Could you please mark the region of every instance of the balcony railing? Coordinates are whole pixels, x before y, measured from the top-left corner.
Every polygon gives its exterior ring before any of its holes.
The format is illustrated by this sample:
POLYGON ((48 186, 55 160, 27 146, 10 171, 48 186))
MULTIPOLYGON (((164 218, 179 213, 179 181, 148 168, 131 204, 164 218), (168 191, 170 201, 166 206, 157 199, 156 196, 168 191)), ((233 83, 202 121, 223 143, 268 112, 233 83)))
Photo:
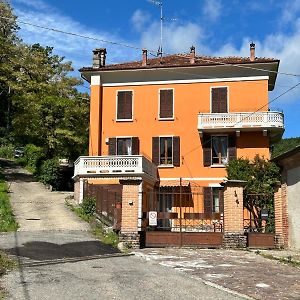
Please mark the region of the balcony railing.
POLYGON ((270 129, 268 130, 277 129, 284 129, 284 120, 283 113, 279 112, 240 112, 238 113, 202 113, 198 114, 198 130, 212 129, 229 128, 238 129, 249 128, 253 128, 270 129))
POLYGON ((74 164, 75 165, 74 176, 81 175, 91 175, 95 174, 104 176, 108 175, 109 176, 113 175, 120 176, 142 176, 146 174, 151 177, 155 179, 157 178, 157 167, 150 161, 142 155, 128 155, 124 156, 82 156, 77 159, 74 164))

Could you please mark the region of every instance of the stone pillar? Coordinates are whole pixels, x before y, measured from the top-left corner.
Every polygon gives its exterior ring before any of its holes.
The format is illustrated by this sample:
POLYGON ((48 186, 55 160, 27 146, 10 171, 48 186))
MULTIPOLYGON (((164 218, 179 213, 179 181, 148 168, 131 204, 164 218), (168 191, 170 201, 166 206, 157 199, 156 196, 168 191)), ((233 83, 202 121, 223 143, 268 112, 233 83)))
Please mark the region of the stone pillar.
POLYGON ((244 232, 244 217, 243 194, 243 188, 246 182, 238 180, 228 180, 222 184, 224 187, 224 213, 223 217, 224 223, 224 233, 223 246, 227 248, 245 248, 247 243, 246 235, 245 237, 244 232))
POLYGON ((140 184, 142 184, 142 180, 120 180, 120 182, 123 186, 122 193, 122 217, 121 230, 119 238, 120 242, 124 245, 121 245, 126 248, 140 248, 140 237, 138 231, 138 221, 139 199, 139 194, 140 184))
POLYGON ((274 196, 274 201, 275 223, 275 246, 278 248, 288 247, 288 224, 287 203, 287 199, 286 194, 287 188, 286 183, 282 183, 284 184, 278 184, 275 191, 274 196))

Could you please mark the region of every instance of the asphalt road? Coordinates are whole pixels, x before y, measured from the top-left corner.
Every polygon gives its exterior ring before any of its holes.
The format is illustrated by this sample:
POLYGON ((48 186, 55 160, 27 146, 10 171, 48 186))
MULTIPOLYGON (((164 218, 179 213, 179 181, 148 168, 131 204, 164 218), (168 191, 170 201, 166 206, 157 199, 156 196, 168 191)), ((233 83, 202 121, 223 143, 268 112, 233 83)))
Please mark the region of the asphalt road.
POLYGON ((5 172, 10 183, 11 196, 15 214, 21 226, 19 232, 0 234, 0 247, 10 254, 14 256, 18 263, 18 268, 1 278, 1 284, 8 292, 8 299, 73 299, 188 299, 213 299, 218 300, 241 299, 243 298, 205 284, 201 279, 192 278, 184 273, 149 262, 147 263, 142 259, 132 255, 125 255, 113 248, 97 241, 90 235, 86 225, 69 211, 64 204, 65 194, 47 191, 40 183, 34 181, 28 173, 9 162, 5 160, 5 172))

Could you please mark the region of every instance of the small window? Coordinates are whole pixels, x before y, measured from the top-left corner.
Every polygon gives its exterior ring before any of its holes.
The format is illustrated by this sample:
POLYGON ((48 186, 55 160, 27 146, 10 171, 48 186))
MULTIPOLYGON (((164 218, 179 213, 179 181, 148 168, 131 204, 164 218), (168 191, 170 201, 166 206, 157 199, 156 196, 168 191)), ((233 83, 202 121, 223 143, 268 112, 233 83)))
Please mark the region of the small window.
POLYGON ((178 167, 180 166, 180 137, 178 136, 174 136, 172 137, 153 137, 152 140, 152 160, 154 164, 159 165, 164 165, 178 167))
POLYGON ((162 165, 172 165, 173 163, 173 138, 171 137, 160 137, 160 159, 159 164, 162 165))
POLYGON ((117 155, 132 155, 132 139, 130 138, 117 138, 117 155))
POLYGON ((109 138, 108 147, 108 154, 111 155, 139 155, 139 141, 138 137, 127 137, 121 138, 123 137, 118 138, 112 137, 114 138, 109 138))
POLYGON ((173 94, 173 89, 164 89, 160 90, 159 110, 159 119, 172 119, 174 118, 173 94))
POLYGON ((132 121, 133 117, 133 115, 132 110, 133 112, 132 100, 133 92, 131 91, 118 91, 117 98, 117 120, 122 121, 120 120, 128 121, 132 121))
POLYGON ((204 212, 208 214, 215 213, 223 213, 224 209, 224 192, 222 188, 216 187, 205 187, 204 190, 204 212))
POLYGON ((223 165, 227 164, 228 160, 228 140, 227 136, 212 136, 212 142, 211 140, 212 148, 212 164, 223 164, 223 165))
POLYGON ((211 89, 211 113, 227 113, 228 111, 228 98, 227 87, 217 87, 211 89))

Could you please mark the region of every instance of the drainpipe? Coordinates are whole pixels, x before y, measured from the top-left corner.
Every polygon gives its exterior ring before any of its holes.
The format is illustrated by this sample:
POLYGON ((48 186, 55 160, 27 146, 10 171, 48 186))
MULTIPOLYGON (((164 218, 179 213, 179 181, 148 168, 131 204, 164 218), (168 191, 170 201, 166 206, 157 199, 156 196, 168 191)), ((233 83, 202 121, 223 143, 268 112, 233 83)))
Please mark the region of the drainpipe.
POLYGON ((139 188, 138 205, 138 231, 141 231, 142 227, 142 205, 143 189, 143 181, 139 184, 139 188))

